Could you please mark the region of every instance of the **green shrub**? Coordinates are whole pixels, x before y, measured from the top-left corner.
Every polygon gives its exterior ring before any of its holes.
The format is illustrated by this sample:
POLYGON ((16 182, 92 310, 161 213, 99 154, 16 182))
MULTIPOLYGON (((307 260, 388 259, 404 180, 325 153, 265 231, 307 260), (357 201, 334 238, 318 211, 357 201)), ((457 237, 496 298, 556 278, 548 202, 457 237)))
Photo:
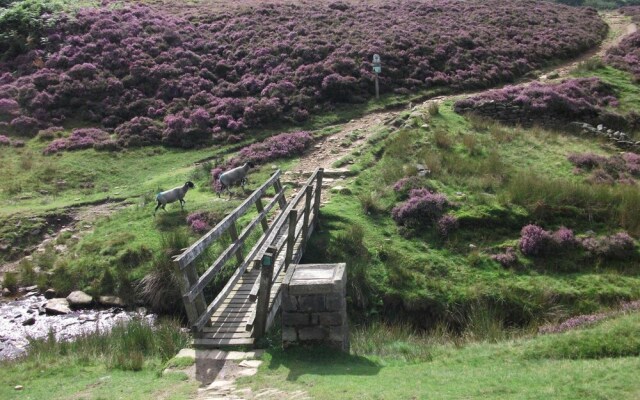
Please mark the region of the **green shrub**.
POLYGON ((34 264, 42 270, 47 271, 53 268, 57 258, 57 253, 56 255, 55 248, 51 242, 44 247, 44 251, 39 251, 35 253, 33 258, 34 260, 34 264))
POLYGON ((440 114, 439 105, 440 104, 436 101, 433 101, 429 103, 427 110, 430 116, 434 117, 440 114))
POLYGON ((4 276, 3 283, 3 287, 8 289, 13 293, 17 292, 18 284, 18 274, 14 272, 6 272, 4 276))
POLYGON ((55 332, 51 331, 45 339, 29 339, 28 359, 46 362, 53 360, 60 361, 60 357, 72 357, 88 363, 104 362, 108 368, 112 368, 137 371, 143 368, 147 360, 156 358, 163 363, 172 358, 179 350, 187 345, 189 340, 189 335, 182 330, 178 321, 170 319, 161 319, 153 326, 145 320, 135 319, 129 322, 117 325, 109 332, 99 330, 79 336, 73 341, 58 341, 55 336, 55 332))
POLYGON ((154 312, 172 314, 178 314, 184 312, 180 289, 181 281, 174 268, 172 257, 175 255, 180 254, 180 250, 189 246, 188 237, 181 231, 177 230, 169 234, 161 236, 161 249, 157 256, 154 260, 152 269, 139 283, 137 287, 138 292, 144 301, 151 306, 154 312))
POLYGON ((605 65, 601 58, 597 57, 592 57, 579 63, 575 71, 581 73, 592 72, 598 70, 605 67, 605 65))
POLYGON ((116 277, 117 285, 116 293, 125 303, 130 304, 134 303, 135 297, 135 290, 133 282, 131 275, 131 268, 123 264, 116 264, 116 277))
POLYGON ((339 260, 346 262, 347 268, 347 295, 350 300, 350 304, 356 309, 361 310, 366 310, 375 303, 374 299, 376 295, 375 290, 370 275, 370 269, 372 262, 372 258, 364 242, 364 229, 361 225, 355 224, 351 224, 342 231, 331 240, 328 251, 330 259, 339 260))
POLYGON ((32 262, 24 258, 18 265, 20 277, 20 283, 24 286, 30 286, 36 283, 38 275, 35 270, 32 262))
POLYGON ((472 128, 478 132, 482 132, 500 125, 492 120, 486 117, 472 113, 465 116, 469 122, 472 128))
POLYGON ((115 293, 116 286, 116 282, 109 268, 107 267, 104 272, 102 277, 100 281, 100 293, 108 295, 111 295, 115 293))
POLYGON ((380 193, 376 191, 365 191, 365 192, 358 194, 357 197, 360 202, 362 209, 365 214, 375 214, 380 213, 385 211, 384 207, 380 204, 380 193))
POLYGON ((481 147, 477 139, 474 135, 470 134, 464 134, 462 140, 463 144, 468 151, 470 155, 475 156, 473 155, 477 155, 481 153, 481 147))
POLYGON ((353 353, 357 355, 368 356, 377 356, 383 359, 413 362, 430 361, 432 358, 432 344, 429 336, 424 333, 419 333, 406 324, 400 324, 372 323, 364 326, 358 327, 352 331, 351 338, 351 348, 353 353))
POLYGON ((72 274, 69 270, 68 266, 65 262, 57 263, 51 274, 51 285, 58 295, 62 296, 66 296, 75 289, 75 280, 72 274))
POLYGON ((507 188, 507 192, 512 202, 526 207, 538 220, 560 215, 588 216, 589 220, 618 223, 634 235, 640 235, 640 215, 637 211, 640 204, 640 194, 635 187, 598 185, 570 181, 565 179, 552 179, 536 174, 528 172, 522 172, 511 178, 507 188))
POLYGON ((451 139, 446 131, 442 129, 437 129, 434 133, 434 141, 436 146, 441 149, 445 149, 446 150, 451 148, 453 143, 452 139, 451 139))
POLYGON ((142 245, 138 247, 133 249, 131 248, 127 248, 117 253, 117 264, 126 266, 130 268, 136 268, 141 264, 150 260, 153 256, 153 252, 145 245, 142 245))
POLYGON ((23 0, 12 3, 5 9, 0 9, 0 52, 9 57, 19 54, 40 43, 41 39, 45 34, 47 29, 56 25, 59 14, 63 9, 63 2, 54 0, 23 0))

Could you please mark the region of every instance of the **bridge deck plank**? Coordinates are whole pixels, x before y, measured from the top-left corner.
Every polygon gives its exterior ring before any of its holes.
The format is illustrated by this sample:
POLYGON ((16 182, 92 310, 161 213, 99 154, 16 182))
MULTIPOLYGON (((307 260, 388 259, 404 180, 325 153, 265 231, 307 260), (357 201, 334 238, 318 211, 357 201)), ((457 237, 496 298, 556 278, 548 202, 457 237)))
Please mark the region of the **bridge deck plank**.
MULTIPOLYGON (((249 294, 254 284, 259 278, 259 269, 253 268, 245 273, 230 292, 219 308, 212 316, 210 326, 204 327, 198 338, 194 340, 194 346, 211 347, 242 345, 253 345, 255 340, 251 336, 251 332, 247 331, 247 324, 257 303, 249 299, 249 294)), ((273 281, 270 298, 271 305, 279 291, 286 272, 281 266, 285 263, 283 250, 274 263, 274 271, 280 271, 273 281)), ((300 251, 300 238, 294 247, 294 259, 298 259, 300 251)), ((275 243, 282 239, 282 234, 273 239, 275 243)))
MULTIPOLYGON (((285 243, 288 232, 288 221, 270 243, 266 243, 254 260, 253 266, 249 267, 231 290, 211 317, 209 326, 205 326, 197 335, 193 342, 194 346, 213 348, 222 346, 251 345, 255 344, 251 329, 252 319, 255 312, 256 303, 249 298, 252 289, 259 279, 259 263, 263 254, 269 246, 276 246, 285 243)), ((285 260, 285 248, 279 252, 274 264, 274 281, 272 285, 269 302, 271 307, 274 303, 278 294, 286 272, 283 267, 285 260)), ((295 241, 292 262, 298 262, 302 255, 302 234, 295 241)), ((295 231, 301 231, 303 222, 304 202, 300 202, 296 208, 300 216, 295 231)), ((309 220, 314 221, 316 216, 312 207, 309 220)))

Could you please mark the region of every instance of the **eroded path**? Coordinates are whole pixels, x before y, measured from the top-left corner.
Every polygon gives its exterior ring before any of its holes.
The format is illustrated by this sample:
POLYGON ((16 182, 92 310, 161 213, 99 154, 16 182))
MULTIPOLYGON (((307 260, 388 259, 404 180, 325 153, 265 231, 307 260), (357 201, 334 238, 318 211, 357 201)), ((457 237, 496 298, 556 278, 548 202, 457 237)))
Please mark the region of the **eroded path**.
MULTIPOLYGON (((342 125, 339 132, 318 142, 312 150, 303 155, 296 166, 291 169, 294 173, 293 180, 300 184, 305 180, 304 176, 319 168, 331 169, 334 163, 357 150, 377 129, 383 122, 392 121, 399 115, 400 111, 384 111, 367 115, 342 125), (350 146, 343 144, 351 142, 350 146)), ((637 26, 627 17, 615 12, 606 12, 601 15, 610 28, 610 32, 600 45, 579 57, 545 71, 538 79, 521 83, 542 82, 550 82, 566 78, 581 63, 594 56, 603 57, 608 49, 615 46, 626 36, 637 31, 637 26)), ((428 100, 411 108, 413 112, 424 112, 430 102, 440 102, 466 95, 481 93, 482 92, 442 96, 428 100)), ((342 180, 338 179, 333 181, 331 185, 343 185, 342 180)))

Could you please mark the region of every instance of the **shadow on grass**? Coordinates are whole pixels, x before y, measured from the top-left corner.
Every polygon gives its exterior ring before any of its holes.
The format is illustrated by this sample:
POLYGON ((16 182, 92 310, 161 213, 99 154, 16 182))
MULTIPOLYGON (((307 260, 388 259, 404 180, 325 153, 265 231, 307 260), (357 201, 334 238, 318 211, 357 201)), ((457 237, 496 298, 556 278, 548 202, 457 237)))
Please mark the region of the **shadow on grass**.
POLYGON ((281 349, 276 349, 271 351, 272 359, 269 366, 270 369, 277 369, 282 366, 288 369, 289 373, 287 377, 287 381, 295 381, 303 375, 343 375, 366 376, 378 375, 381 366, 364 357, 348 354, 332 348, 319 346, 317 347, 292 347, 285 350, 281 349))
POLYGON ((173 231, 177 227, 182 226, 186 226, 186 218, 188 214, 188 210, 182 210, 178 209, 165 211, 159 209, 155 217, 151 217, 155 219, 155 224, 160 231, 173 231))

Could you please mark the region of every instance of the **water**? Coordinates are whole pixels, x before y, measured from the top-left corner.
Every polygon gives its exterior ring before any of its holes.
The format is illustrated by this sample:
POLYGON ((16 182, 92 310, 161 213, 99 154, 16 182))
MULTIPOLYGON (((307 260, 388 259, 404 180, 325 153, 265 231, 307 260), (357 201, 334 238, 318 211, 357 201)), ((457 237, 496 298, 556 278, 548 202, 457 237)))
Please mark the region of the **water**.
POLYGON ((125 311, 119 308, 77 310, 65 315, 47 315, 42 313, 47 300, 41 295, 30 293, 16 300, 0 303, 0 360, 14 359, 27 353, 28 338, 46 338, 50 331, 54 332, 57 340, 72 340, 80 335, 98 330, 102 332, 108 331, 116 324, 129 321, 135 318, 143 318, 151 323, 155 322, 156 316, 152 314, 146 314, 146 310, 134 311, 125 311), (31 325, 24 326, 22 322, 32 317, 36 321, 31 325))

